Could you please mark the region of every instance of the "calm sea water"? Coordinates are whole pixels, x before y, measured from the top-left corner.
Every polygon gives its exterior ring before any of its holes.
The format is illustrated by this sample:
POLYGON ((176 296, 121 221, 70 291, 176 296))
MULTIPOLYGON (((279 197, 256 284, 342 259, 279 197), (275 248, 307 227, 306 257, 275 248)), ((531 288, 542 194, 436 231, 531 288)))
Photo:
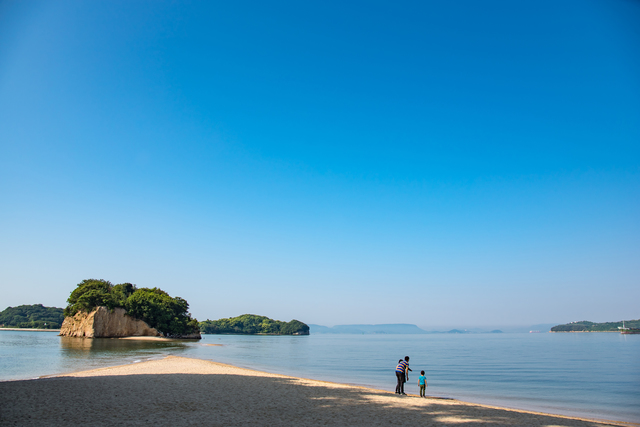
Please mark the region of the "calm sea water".
POLYGON ((201 358, 266 371, 308 378, 361 385, 390 390, 395 388, 394 368, 399 358, 409 354, 413 371, 406 392, 418 394, 417 380, 420 370, 425 370, 429 386, 426 394, 500 406, 592 418, 640 422, 640 335, 623 335, 615 333, 543 334, 488 334, 466 335, 444 334, 414 335, 347 335, 261 336, 206 335, 200 342, 157 342, 105 339, 86 339, 62 338, 51 332, 0 331, 0 380, 24 379, 53 374, 142 361, 172 355, 201 358), (223 346, 206 346, 213 343, 223 346))

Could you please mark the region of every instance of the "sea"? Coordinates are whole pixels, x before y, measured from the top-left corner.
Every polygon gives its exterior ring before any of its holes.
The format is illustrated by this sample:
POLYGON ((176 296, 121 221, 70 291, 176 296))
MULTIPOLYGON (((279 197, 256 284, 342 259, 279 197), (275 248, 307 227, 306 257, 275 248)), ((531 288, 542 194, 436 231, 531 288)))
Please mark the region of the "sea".
POLYGON ((602 420, 640 422, 640 335, 624 335, 617 333, 513 333, 491 334, 366 334, 360 335, 318 334, 296 336, 204 335, 201 341, 144 341, 109 339, 87 339, 60 337, 55 332, 0 331, 0 381, 20 380, 116 365, 138 363, 171 355, 204 359, 263 371, 313 379, 358 385, 393 391, 396 381, 394 370, 399 359, 410 355, 411 374, 405 390, 417 395, 419 371, 424 370, 428 382, 427 395, 491 405, 602 420))

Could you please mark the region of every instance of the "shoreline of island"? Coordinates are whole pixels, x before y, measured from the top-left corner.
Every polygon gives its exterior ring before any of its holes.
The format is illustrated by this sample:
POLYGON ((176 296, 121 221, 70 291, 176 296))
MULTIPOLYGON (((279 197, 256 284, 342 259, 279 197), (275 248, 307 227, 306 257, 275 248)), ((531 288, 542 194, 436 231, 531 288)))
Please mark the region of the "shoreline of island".
MULTIPOLYGON (((19 424, 46 420, 49 425, 67 425, 76 416, 71 408, 62 405, 56 408, 38 404, 36 396, 62 392, 66 399, 79 400, 83 408, 90 407, 93 416, 105 418, 138 414, 146 414, 138 421, 127 422, 128 425, 146 425, 150 423, 181 425, 197 423, 249 424, 258 425, 315 425, 323 423, 349 425, 369 425, 373 422, 419 424, 428 419, 439 425, 475 422, 507 425, 546 424, 573 426, 639 426, 631 422, 582 418, 472 403, 438 397, 398 396, 391 392, 367 387, 301 378, 265 372, 199 359, 174 356, 168 356, 160 359, 43 377, 35 379, 0 382, 0 398, 11 410, 4 414, 7 420, 19 424), (182 412, 170 408, 186 408, 187 418, 181 418, 182 412), (101 405, 82 405, 83 401, 88 403, 100 399, 101 405), (130 403, 122 409, 122 401, 130 403), (101 390, 99 394, 90 391, 101 390)), ((81 421, 91 414, 79 413, 77 421, 81 421)))
POLYGON ((547 331, 550 333, 620 333, 620 331, 612 331, 614 330, 608 331, 587 331, 577 330, 575 331, 547 331))

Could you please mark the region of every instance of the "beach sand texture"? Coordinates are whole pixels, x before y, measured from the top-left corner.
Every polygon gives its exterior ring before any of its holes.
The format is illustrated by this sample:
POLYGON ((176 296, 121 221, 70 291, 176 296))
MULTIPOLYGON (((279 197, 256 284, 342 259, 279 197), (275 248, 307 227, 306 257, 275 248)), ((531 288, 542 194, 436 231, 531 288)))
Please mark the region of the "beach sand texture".
POLYGON ((431 426, 582 426, 631 425, 617 422, 607 423, 500 408, 441 399, 423 399, 411 396, 400 397, 391 392, 265 373, 197 359, 170 356, 163 359, 32 380, 0 382, 0 426, 62 426, 79 425, 102 426, 268 426, 377 426, 400 425, 431 426))

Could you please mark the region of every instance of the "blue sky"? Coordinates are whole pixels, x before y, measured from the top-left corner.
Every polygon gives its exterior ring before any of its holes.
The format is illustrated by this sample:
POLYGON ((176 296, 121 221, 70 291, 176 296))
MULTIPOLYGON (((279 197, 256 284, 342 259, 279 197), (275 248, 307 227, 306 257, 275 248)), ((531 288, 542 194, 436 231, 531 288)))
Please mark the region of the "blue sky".
POLYGON ((189 301, 193 315, 202 320, 253 313, 326 325, 350 323, 413 323, 423 327, 513 325, 582 320, 607 321, 640 317, 640 57, 640 3, 629 1, 505 2, 315 2, 3 1, 0 12, 0 307, 37 303, 61 307, 77 283, 91 277, 164 289, 189 301))

